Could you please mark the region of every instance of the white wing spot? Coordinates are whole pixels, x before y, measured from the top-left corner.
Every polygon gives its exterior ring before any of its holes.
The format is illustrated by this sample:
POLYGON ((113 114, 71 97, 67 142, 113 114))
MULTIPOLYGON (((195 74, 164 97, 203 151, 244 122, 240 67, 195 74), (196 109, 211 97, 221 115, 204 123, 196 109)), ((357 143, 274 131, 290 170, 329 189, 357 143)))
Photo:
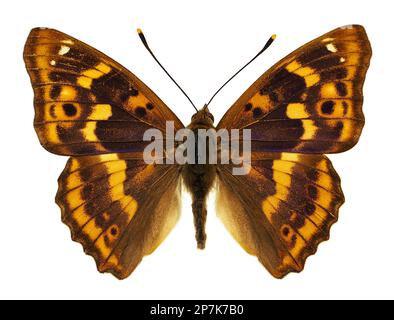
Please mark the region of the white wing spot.
POLYGON ((70 47, 63 45, 62 45, 58 52, 59 55, 64 55, 68 53, 70 49, 70 47))
POLYGON ((345 62, 347 60, 343 57, 341 57, 340 60, 341 63, 345 62))
POLYGON ((55 66, 56 65, 56 61, 55 60, 51 60, 50 63, 50 65, 55 66))
POLYGON ((338 51, 336 47, 335 47, 333 43, 330 43, 326 45, 327 50, 329 50, 331 52, 336 52, 338 51))
POLYGON ((72 45, 75 43, 70 39, 66 39, 68 40, 63 40, 60 42, 67 44, 72 45))
POLYGON ((334 38, 326 38, 321 41, 323 42, 329 42, 334 40, 334 38))

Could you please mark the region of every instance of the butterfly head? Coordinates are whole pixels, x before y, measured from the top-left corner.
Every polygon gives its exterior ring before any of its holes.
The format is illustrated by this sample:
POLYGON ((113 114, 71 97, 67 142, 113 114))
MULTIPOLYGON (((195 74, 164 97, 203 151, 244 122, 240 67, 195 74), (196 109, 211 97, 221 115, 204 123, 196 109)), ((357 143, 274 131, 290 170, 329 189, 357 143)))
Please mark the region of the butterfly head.
POLYGON ((213 115, 210 112, 207 105, 203 105, 205 106, 199 110, 199 111, 192 116, 191 121, 193 124, 198 125, 204 125, 209 127, 213 127, 214 119, 213 115))

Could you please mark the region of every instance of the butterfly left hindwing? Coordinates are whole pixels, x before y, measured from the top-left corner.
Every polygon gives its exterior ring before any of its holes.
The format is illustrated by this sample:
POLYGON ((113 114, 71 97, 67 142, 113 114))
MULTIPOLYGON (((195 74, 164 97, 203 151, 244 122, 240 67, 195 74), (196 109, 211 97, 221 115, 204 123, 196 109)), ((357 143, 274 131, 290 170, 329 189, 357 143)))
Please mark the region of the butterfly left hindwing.
POLYGON ((59 189, 55 200, 62 210, 62 221, 70 227, 73 240, 80 242, 86 252, 94 257, 100 272, 110 272, 119 278, 125 278, 132 272, 145 255, 150 254, 163 240, 178 220, 180 208, 179 167, 171 165, 146 164, 141 155, 133 153, 121 153, 92 156, 71 157, 59 180, 59 189))

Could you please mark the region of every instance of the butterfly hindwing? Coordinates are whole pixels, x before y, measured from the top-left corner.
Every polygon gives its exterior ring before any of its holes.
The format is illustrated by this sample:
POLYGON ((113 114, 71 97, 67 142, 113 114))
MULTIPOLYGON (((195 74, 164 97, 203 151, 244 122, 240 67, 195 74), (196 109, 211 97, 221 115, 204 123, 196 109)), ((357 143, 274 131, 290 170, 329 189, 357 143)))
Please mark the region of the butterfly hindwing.
POLYGON ((328 239, 330 227, 337 220, 339 208, 344 201, 339 179, 328 158, 322 155, 310 155, 291 153, 264 153, 254 152, 252 156, 251 169, 247 175, 232 175, 230 165, 219 166, 219 173, 217 209, 219 216, 227 228, 234 237, 247 252, 256 256, 273 276, 280 278, 292 271, 298 272, 302 270, 306 259, 309 255, 314 254, 320 242, 328 239))
POLYGON ((126 278, 140 262, 144 255, 150 254, 161 242, 173 227, 178 219, 180 207, 179 167, 153 164, 146 164, 142 159, 141 155, 133 153, 123 153, 92 156, 71 157, 59 179, 59 189, 55 200, 62 209, 62 219, 70 228, 73 240, 80 242, 86 252, 94 257, 100 272, 110 272, 119 278, 126 278))
POLYGON ((142 141, 144 131, 154 127, 164 131, 166 120, 173 120, 176 130, 184 127, 175 115, 145 84, 129 71, 113 60, 97 50, 63 33, 52 29, 37 28, 32 30, 25 45, 24 58, 34 91, 34 104, 36 113, 34 125, 41 143, 45 148, 54 153, 67 155, 96 154, 131 151, 141 151, 146 144, 142 141))
POLYGON ((294 152, 307 153, 331 153, 345 151, 356 144, 360 135, 364 122, 364 117, 361 109, 363 100, 362 89, 371 54, 371 48, 363 26, 352 25, 336 29, 304 45, 277 63, 259 78, 233 105, 218 124, 218 128, 247 128, 252 129, 253 150, 262 151, 294 152))

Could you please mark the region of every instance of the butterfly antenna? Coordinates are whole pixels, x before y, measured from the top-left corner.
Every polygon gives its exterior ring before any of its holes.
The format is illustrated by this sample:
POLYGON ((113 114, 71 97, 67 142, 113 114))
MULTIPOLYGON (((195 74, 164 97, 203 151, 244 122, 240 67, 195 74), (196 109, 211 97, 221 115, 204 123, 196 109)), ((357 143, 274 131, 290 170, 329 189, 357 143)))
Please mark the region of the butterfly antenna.
POLYGON ((147 50, 158 64, 164 71, 167 75, 175 84, 185 96, 189 101, 197 112, 198 112, 198 110, 192 101, 186 93, 174 79, 163 66, 156 57, 153 53, 149 46, 145 37, 141 29, 137 29, 138 34, 143 44, 147 50))
POLYGON ((276 38, 276 36, 274 33, 268 40, 262 49, 247 63, 232 76, 216 91, 208 102, 207 105, 207 107, 210 103, 219 92, 235 77, 244 69, 250 64, 264 52, 273 42, 276 38))

